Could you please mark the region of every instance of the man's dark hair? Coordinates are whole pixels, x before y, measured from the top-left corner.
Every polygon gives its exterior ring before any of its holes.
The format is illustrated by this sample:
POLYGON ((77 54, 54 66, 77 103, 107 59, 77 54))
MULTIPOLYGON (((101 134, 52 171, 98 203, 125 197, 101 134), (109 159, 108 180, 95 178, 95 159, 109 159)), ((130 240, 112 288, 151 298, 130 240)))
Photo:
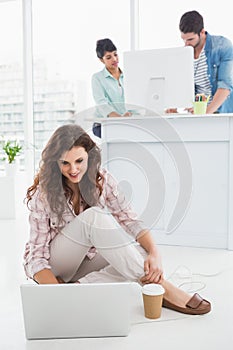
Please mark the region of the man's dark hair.
POLYGON ((101 39, 97 41, 96 45, 96 49, 97 57, 99 58, 103 58, 103 57, 107 51, 110 52, 117 51, 117 49, 116 47, 110 39, 106 38, 107 39, 101 39))
POLYGON ((200 34, 201 31, 204 27, 203 17, 196 11, 190 11, 183 14, 180 20, 179 27, 180 31, 185 34, 187 33, 191 33, 200 34))

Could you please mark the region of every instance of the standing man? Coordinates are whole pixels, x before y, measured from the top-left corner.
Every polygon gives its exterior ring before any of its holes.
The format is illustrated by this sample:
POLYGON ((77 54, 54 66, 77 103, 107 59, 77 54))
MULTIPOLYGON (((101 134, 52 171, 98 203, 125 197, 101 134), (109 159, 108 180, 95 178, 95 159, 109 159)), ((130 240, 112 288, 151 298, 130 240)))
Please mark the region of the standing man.
POLYGON ((222 36, 218 36, 210 35, 204 28, 203 17, 196 11, 190 11, 183 14, 180 20, 179 27, 181 34, 181 36, 186 46, 192 46, 194 49, 194 72, 195 94, 204 94, 211 97, 207 108, 207 114, 220 113, 229 113, 233 112, 233 46, 230 40, 222 36))

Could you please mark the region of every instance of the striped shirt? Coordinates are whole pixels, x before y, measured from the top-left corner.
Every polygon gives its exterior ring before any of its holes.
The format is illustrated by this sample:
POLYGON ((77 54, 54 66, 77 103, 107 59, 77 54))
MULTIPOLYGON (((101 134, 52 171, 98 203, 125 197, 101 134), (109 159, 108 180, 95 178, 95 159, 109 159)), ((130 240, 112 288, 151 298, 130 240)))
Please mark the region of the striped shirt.
POLYGON ((203 94, 206 96, 210 96, 209 103, 212 99, 211 92, 211 86, 210 81, 208 77, 208 71, 207 60, 204 48, 201 52, 200 56, 196 59, 194 59, 194 75, 195 91, 195 95, 198 94, 203 94))

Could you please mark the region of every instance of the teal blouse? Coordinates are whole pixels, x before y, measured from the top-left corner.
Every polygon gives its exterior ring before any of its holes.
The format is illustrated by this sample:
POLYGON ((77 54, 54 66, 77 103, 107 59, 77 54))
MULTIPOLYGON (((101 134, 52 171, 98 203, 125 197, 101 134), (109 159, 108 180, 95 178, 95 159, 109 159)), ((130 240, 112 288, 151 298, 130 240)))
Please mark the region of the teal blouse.
POLYGON ((124 77, 122 71, 120 76, 119 81, 112 76, 105 67, 102 71, 95 73, 92 77, 92 89, 93 97, 95 101, 96 105, 96 113, 98 117, 108 117, 109 114, 114 111, 120 114, 124 114, 126 111, 125 105, 124 86, 124 77))

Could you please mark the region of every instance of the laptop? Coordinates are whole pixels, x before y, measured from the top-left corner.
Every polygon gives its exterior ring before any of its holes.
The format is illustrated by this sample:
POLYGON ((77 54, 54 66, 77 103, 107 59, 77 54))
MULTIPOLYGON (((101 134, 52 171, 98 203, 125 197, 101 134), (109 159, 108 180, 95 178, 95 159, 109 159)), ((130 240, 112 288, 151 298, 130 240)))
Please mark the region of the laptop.
POLYGON ((25 335, 27 339, 75 338, 84 337, 107 337, 128 336, 130 329, 130 293, 131 283, 107 283, 85 284, 59 284, 55 285, 51 284, 44 285, 32 284, 24 284, 20 285, 21 298, 24 320, 25 335))

